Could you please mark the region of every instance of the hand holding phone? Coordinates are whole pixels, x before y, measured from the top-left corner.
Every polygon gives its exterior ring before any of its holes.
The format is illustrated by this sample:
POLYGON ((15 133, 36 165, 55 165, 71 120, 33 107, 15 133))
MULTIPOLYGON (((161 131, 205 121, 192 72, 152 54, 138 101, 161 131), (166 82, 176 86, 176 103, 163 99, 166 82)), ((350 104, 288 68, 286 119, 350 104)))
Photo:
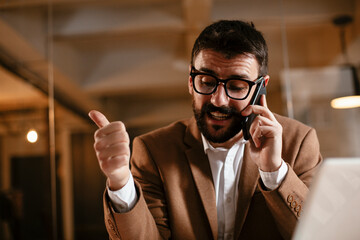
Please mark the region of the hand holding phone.
POLYGON ((258 167, 260 169, 264 172, 272 172, 277 170, 281 166, 282 160, 282 144, 283 130, 281 125, 273 113, 268 109, 266 99, 265 97, 260 98, 262 94, 266 94, 264 82, 256 88, 249 104, 250 105, 259 104, 260 106, 247 107, 242 112, 243 117, 244 115, 243 133, 245 139, 252 139, 249 145, 250 157, 258 167), (261 99, 261 105, 258 99, 261 99), (255 126, 251 126, 251 124, 255 124, 255 126), (251 128, 251 136, 249 132, 251 128))
MULTIPOLYGON (((263 78, 260 83, 256 85, 256 88, 252 97, 249 103, 249 105, 253 105, 256 104, 260 105, 260 99, 261 95, 266 95, 265 79, 263 78)), ((243 135, 245 140, 249 140, 251 137, 250 133, 249 132, 250 127, 253 121, 257 115, 256 115, 253 113, 244 118, 243 127, 242 132, 243 130, 243 135)))

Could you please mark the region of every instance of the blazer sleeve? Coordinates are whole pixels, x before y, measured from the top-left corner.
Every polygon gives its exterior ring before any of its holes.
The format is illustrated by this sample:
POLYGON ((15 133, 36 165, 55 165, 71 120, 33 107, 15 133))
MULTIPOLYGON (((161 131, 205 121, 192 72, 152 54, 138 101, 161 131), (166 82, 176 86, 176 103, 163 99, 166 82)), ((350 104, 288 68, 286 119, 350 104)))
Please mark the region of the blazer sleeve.
POLYGON ((105 190, 104 198, 104 210, 105 224, 108 232, 111 239, 145 239, 170 239, 171 237, 168 225, 167 210, 163 187, 161 177, 153 160, 144 142, 139 138, 135 138, 133 144, 133 154, 131 158, 131 170, 134 177, 136 187, 139 198, 133 209, 125 213, 119 213, 115 212, 105 190))
POLYGON ((297 140, 291 139, 293 138, 284 139, 283 148, 283 158, 288 165, 288 172, 285 178, 278 188, 272 191, 266 191, 260 179, 258 185, 264 196, 266 203, 272 214, 279 230, 284 239, 290 239, 292 235, 299 217, 300 217, 303 205, 309 190, 308 189, 312 179, 322 161, 318 139, 315 130, 310 127, 302 139, 297 132, 297 140))

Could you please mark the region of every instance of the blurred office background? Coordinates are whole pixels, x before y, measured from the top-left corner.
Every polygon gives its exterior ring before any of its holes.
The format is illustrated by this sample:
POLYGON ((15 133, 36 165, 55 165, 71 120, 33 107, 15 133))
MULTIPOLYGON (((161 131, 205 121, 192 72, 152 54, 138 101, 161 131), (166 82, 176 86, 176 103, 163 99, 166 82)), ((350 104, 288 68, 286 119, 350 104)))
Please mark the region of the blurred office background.
POLYGON ((203 27, 216 20, 223 19, 242 19, 254 22, 255 26, 264 33, 269 46, 269 71, 271 78, 267 96, 270 109, 277 113, 295 118, 317 129, 323 157, 343 157, 360 156, 360 108, 340 110, 331 108, 330 103, 332 98, 353 93, 352 72, 343 64, 350 64, 358 73, 360 65, 360 0, 354 0, 189 0, 25 0, 0 0, 0 239, 107 239, 103 221, 102 196, 106 180, 100 171, 93 149, 93 133, 96 128, 88 119, 87 114, 90 109, 97 109, 105 113, 110 120, 124 120, 131 137, 192 115, 190 96, 187 91, 188 69, 191 48, 196 36, 203 27), (25 137, 30 130, 37 131, 37 140, 32 143, 25 137), (344 15, 353 19, 337 25, 332 21, 344 15))

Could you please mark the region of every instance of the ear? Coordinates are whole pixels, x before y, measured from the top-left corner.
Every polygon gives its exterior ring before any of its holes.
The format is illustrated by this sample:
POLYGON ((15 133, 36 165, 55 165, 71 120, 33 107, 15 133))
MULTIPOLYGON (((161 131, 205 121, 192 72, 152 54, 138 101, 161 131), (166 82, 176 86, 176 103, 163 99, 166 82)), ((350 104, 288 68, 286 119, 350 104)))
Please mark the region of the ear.
POLYGON ((189 76, 188 85, 188 89, 190 94, 193 95, 193 81, 191 76, 189 76))
MULTIPOLYGON (((193 95, 193 80, 191 76, 189 75, 188 84, 188 89, 190 94, 193 95)), ((189 73, 191 72, 191 67, 189 64, 189 73)))
POLYGON ((265 84, 265 86, 267 86, 270 79, 270 77, 271 76, 268 75, 264 76, 265 84))

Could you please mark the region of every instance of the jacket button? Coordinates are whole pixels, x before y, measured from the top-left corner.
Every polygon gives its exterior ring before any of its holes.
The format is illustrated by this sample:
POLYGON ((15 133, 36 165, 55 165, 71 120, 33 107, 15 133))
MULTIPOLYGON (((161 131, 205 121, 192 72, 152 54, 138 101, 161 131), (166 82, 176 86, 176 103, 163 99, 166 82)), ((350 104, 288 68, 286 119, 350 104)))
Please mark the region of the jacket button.
POLYGON ((287 202, 291 203, 292 201, 293 203, 293 196, 292 195, 288 195, 287 200, 287 202))
POLYGON ((295 209, 296 212, 300 212, 301 210, 301 205, 300 204, 296 206, 295 209))
POLYGON ((294 201, 290 203, 290 204, 292 208, 296 208, 297 207, 297 203, 294 199, 294 201))

